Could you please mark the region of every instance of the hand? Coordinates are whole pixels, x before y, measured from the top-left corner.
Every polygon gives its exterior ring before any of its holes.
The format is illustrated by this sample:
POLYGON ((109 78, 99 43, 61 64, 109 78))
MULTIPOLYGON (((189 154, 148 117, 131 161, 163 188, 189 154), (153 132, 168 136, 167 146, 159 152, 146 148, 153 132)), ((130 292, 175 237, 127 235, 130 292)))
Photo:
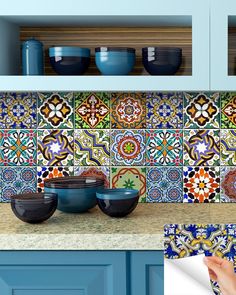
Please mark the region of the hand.
POLYGON ((221 291, 223 295, 236 295, 236 275, 234 272, 234 267, 232 263, 222 258, 216 257, 217 256, 212 256, 210 257, 206 257, 204 258, 204 262, 208 269, 211 280, 218 282, 221 291))

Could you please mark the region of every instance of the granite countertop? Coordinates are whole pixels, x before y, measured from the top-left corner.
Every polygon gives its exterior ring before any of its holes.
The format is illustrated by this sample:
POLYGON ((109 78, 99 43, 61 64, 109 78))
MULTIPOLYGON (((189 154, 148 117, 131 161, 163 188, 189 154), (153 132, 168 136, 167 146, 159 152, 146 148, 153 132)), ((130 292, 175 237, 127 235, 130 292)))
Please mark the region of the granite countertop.
POLYGON ((105 215, 97 208, 93 209, 89 213, 79 214, 67 214, 57 211, 52 218, 41 224, 32 225, 24 223, 17 219, 11 211, 10 204, 1 203, 0 206, 0 250, 163 250, 163 228, 164 224, 173 223, 179 223, 183 224, 194 223, 236 223, 236 204, 160 204, 139 204, 137 208, 130 216, 120 219, 111 218, 105 215))

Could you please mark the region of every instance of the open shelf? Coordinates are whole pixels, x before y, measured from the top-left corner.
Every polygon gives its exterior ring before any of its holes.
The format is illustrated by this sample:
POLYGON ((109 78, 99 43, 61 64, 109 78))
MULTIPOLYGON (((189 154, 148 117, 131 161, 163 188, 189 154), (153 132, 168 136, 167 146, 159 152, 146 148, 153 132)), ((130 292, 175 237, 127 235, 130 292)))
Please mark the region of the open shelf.
POLYGON ((37 3, 34 8, 27 9, 27 15, 23 14, 20 6, 14 7, 10 10, 5 4, 1 9, 0 22, 0 36, 2 43, 0 50, 0 91, 9 90, 57 90, 61 89, 66 90, 145 90, 200 90, 209 89, 209 49, 208 45, 209 35, 209 1, 201 0, 196 5, 186 0, 180 0, 178 5, 172 0, 162 1, 158 0, 150 2, 150 6, 143 3, 128 8, 132 1, 124 4, 127 8, 121 13, 119 8, 104 5, 109 4, 107 0, 102 1, 104 8, 102 13, 100 7, 92 7, 88 15, 89 6, 85 3, 83 7, 77 1, 69 0, 65 9, 59 6, 52 0, 47 8, 47 13, 42 14, 42 10, 37 3), (92 48, 92 56, 91 65, 85 76, 57 76, 51 68, 48 56, 48 48, 56 45, 75 45, 92 48), (134 71, 128 76, 101 76, 96 68, 94 60, 94 48, 99 46, 118 46, 135 47, 137 56, 134 71), (175 76, 150 76, 144 69, 141 58, 141 48, 147 46, 166 46, 181 47, 183 51, 183 61, 180 69, 175 76), (45 76, 21 76, 20 46, 21 42, 31 37, 38 39, 43 42, 45 50, 45 76), (56 5, 52 14, 52 3, 56 5), (69 3, 75 8, 68 9, 69 3), (202 48, 200 44, 207 44, 202 48), (201 67, 202 62, 206 67, 201 67), (129 10, 129 15, 125 12, 129 10))

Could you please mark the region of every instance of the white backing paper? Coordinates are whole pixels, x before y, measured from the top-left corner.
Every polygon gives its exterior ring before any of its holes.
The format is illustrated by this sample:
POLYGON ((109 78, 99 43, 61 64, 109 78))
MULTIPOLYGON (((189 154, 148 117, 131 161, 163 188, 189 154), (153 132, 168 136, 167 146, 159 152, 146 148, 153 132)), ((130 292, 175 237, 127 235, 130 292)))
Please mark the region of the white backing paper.
POLYGON ((164 259, 164 294, 167 295, 214 295, 211 285, 208 270, 203 261, 204 254, 190 257, 175 259, 164 259))

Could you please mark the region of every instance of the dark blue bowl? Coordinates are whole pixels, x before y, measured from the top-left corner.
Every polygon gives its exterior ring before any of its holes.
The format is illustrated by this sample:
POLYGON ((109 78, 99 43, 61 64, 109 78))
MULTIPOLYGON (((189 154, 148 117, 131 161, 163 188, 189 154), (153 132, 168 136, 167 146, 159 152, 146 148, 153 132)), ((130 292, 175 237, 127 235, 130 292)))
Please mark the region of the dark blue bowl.
POLYGON ((95 48, 95 62, 97 67, 102 74, 103 75, 127 75, 132 71, 135 64, 135 50, 131 48, 126 48, 106 47, 95 48))
POLYGON ((75 176, 73 177, 65 177, 50 179, 45 181, 45 192, 56 193, 58 194, 58 205, 57 209, 64 212, 75 213, 80 213, 85 212, 92 208, 96 206, 96 190, 104 188, 104 180, 99 178, 91 177, 85 177, 75 176))
POLYGON ((142 49, 142 61, 145 68, 148 73, 152 75, 174 75, 179 69, 182 62, 182 50, 181 48, 157 47, 147 47, 142 49))
POLYGON ((138 203, 139 197, 139 192, 138 190, 128 189, 104 189, 102 190, 98 190, 96 194, 97 197, 97 201, 98 205, 102 212, 103 212, 107 215, 113 217, 122 217, 126 216, 132 212, 136 207, 138 203))
POLYGON ((86 48, 74 47, 70 47, 66 46, 64 47, 55 47, 49 48, 49 56, 51 65, 55 72, 60 75, 81 75, 85 73, 89 66, 90 62, 90 49, 86 48))

